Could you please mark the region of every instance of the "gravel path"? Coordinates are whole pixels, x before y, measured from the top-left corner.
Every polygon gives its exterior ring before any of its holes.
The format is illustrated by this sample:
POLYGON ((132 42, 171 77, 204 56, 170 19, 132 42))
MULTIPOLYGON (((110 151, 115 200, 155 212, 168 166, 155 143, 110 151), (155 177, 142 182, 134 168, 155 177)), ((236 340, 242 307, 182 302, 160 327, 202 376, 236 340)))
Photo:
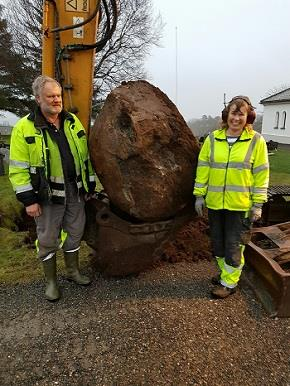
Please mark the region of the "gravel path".
POLYGON ((80 386, 117 385, 154 385, 267 386, 290 386, 290 319, 270 319, 255 299, 250 289, 243 283, 239 292, 223 301, 213 300, 209 297, 210 279, 216 270, 212 262, 202 261, 197 263, 166 264, 135 277, 117 280, 96 277, 91 286, 83 289, 61 279, 63 298, 57 303, 52 304, 42 299, 43 283, 39 282, 27 285, 0 286, 1 304, 1 322, 0 343, 1 367, 0 386, 29 386, 76 385, 80 386))

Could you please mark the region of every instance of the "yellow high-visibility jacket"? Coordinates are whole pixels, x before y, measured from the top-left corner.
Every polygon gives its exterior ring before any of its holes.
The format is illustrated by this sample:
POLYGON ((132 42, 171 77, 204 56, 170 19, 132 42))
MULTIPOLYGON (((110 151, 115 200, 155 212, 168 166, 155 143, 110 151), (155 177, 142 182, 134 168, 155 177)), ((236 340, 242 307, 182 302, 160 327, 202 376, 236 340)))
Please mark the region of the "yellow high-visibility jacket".
MULTIPOLYGON (((37 202, 44 202, 51 199, 56 203, 65 203, 65 184, 61 160, 60 151, 57 145, 46 131, 46 123, 39 113, 35 113, 24 117, 18 121, 12 131, 10 149, 9 177, 17 197, 26 207, 37 202)), ((63 112, 64 120, 64 130, 73 157, 76 174, 76 182, 79 189, 83 188, 86 192, 94 190, 96 177, 90 162, 87 144, 87 140, 84 129, 81 123, 75 115, 71 113, 63 112)))
POLYGON ((207 137, 200 151, 193 194, 197 196, 205 196, 206 206, 211 209, 217 210, 224 209, 238 211, 248 211, 251 207, 253 203, 263 203, 267 201, 267 190, 269 179, 269 168, 267 148, 264 138, 258 133, 246 127, 236 142, 230 147, 227 141, 225 128, 220 129, 213 132, 207 137))

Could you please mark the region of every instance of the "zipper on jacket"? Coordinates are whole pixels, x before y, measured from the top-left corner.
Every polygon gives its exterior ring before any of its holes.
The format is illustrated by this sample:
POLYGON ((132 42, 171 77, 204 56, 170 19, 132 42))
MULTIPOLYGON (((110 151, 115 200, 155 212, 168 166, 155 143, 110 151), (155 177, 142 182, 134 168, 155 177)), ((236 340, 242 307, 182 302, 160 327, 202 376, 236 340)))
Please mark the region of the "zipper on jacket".
POLYGON ((228 166, 230 158, 231 151, 232 147, 234 144, 231 146, 230 146, 227 141, 228 151, 229 149, 228 154, 228 158, 226 168, 225 176, 224 180, 223 197, 223 208, 224 210, 225 198, 226 182, 227 178, 228 166))
POLYGON ((227 178, 228 166, 230 158, 231 151, 234 145, 240 141, 240 137, 238 137, 236 141, 230 146, 228 142, 227 143, 229 149, 228 156, 227 164, 226 168, 225 179, 224 187, 223 202, 223 207, 224 209, 225 196, 226 180, 227 178))
MULTIPOLYGON (((76 149, 79 159, 80 174, 81 176, 82 181, 82 185, 84 185, 83 181, 82 170, 82 165, 84 165, 84 163, 81 156, 79 149, 75 140, 72 134, 71 129, 69 126, 69 132, 76 149)), ((78 202, 81 202, 80 195, 80 190, 78 184, 77 178, 78 176, 76 174, 76 179, 75 179, 77 187, 78 202)), ((71 122, 70 125, 72 124, 71 122)), ((68 142, 69 144, 69 141, 68 142)))
MULTIPOLYGON (((86 190, 84 185, 86 185, 89 183, 86 181, 85 180, 85 184, 84 184, 83 177, 83 171, 86 172, 83 170, 85 167, 85 163, 82 158, 82 156, 74 137, 72 134, 71 129, 69 130, 70 134, 70 135, 74 143, 75 147, 76 148, 79 159, 80 173, 82 183, 84 190, 86 190)), ((78 194, 78 198, 79 202, 81 201, 80 198, 80 190, 77 181, 77 177, 76 175, 76 179, 78 194)), ((87 186, 88 191, 87 192, 88 194, 89 188, 89 186, 87 186)))
POLYGON ((42 132, 43 139, 45 147, 45 152, 44 150, 45 156, 45 158, 44 158, 46 162, 45 161, 46 168, 45 166, 47 184, 48 186, 48 200, 50 203, 52 196, 52 191, 50 185, 50 180, 51 182, 50 175, 50 151, 48 146, 47 135, 46 129, 43 129, 42 132))
POLYGON ((41 143, 42 159, 45 175, 48 191, 48 202, 50 202, 52 197, 52 191, 50 185, 50 180, 48 177, 48 165, 49 159, 47 151, 47 143, 46 138, 44 134, 43 130, 37 129, 40 131, 41 137, 41 143))

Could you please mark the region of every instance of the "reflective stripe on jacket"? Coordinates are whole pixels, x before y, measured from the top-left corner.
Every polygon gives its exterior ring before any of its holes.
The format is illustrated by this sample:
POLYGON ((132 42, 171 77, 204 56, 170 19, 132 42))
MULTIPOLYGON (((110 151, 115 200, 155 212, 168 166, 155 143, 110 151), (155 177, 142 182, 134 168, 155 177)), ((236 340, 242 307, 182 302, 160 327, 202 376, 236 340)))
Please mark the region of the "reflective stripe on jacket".
MULTIPOLYGON (((38 126, 31 117, 31 115, 28 115, 18 121, 12 131, 10 149, 9 177, 17 196, 26 206, 38 201, 36 194, 41 193, 37 190, 43 188, 43 182, 49 180, 49 189, 51 197, 56 197, 60 198, 64 201, 65 194, 64 179, 60 154, 58 146, 51 138, 45 127, 38 126), (45 129, 46 135, 43 134, 45 129)), ((95 176, 89 158, 86 135, 83 126, 77 117, 73 114, 64 112, 64 120, 63 127, 74 161, 77 179, 78 188, 84 187, 85 191, 89 191, 89 183, 95 181, 95 176)))
POLYGON ((269 166, 266 142, 260 134, 246 127, 236 142, 230 147, 227 141, 225 128, 213 132, 207 137, 200 151, 194 189, 194 195, 206 197, 206 204, 208 208, 217 210, 224 209, 242 211, 246 211, 250 209, 253 203, 264 203, 267 199, 267 190, 269 178, 269 166))

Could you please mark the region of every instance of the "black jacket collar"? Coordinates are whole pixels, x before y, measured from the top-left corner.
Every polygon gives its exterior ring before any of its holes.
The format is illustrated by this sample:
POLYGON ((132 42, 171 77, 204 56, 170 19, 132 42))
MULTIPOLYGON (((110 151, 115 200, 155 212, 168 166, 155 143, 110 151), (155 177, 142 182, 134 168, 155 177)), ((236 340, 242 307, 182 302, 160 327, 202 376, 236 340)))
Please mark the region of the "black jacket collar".
MULTIPOLYGON (((48 123, 44 116, 43 115, 39 107, 39 105, 34 111, 29 114, 28 119, 34 122, 35 127, 39 129, 45 129, 48 127, 48 123)), ((70 123, 74 123, 75 121, 74 117, 68 112, 66 110, 62 110, 62 111, 60 114, 61 119, 64 123, 65 120, 68 120, 72 122, 70 123)))

